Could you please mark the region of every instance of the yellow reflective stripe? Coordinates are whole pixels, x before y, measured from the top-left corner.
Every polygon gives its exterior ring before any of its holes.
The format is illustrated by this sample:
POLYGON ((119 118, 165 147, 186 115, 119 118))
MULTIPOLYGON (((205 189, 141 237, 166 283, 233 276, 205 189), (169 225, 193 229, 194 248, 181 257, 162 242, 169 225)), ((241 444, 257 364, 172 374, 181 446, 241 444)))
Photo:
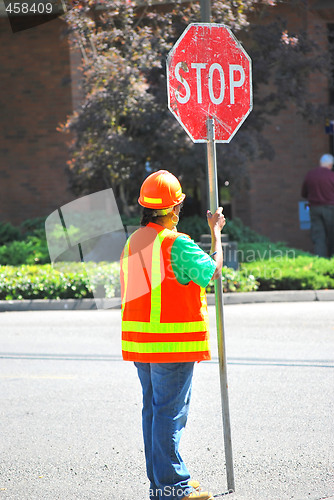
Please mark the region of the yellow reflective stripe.
POLYGON ((163 229, 159 234, 158 232, 158 237, 159 237, 161 244, 162 242, 165 238, 167 235, 169 231, 166 227, 165 229, 163 229))
POLYGON ((124 309, 126 301, 127 290, 128 282, 128 267, 129 249, 129 245, 130 243, 129 238, 124 248, 122 263, 122 268, 124 276, 124 292, 122 302, 122 317, 123 315, 124 309))
POLYGON ((158 234, 153 243, 152 256, 151 283, 151 300, 150 323, 159 323, 161 318, 160 319, 161 311, 161 283, 162 279, 161 272, 161 242, 158 234))
POLYGON ((207 340, 205 341, 183 342, 148 342, 150 343, 142 342, 139 343, 130 341, 122 341, 122 350, 124 351, 140 353, 155 353, 188 352, 192 352, 209 351, 209 341, 207 340))
POLYGON ((162 203, 162 199, 160 198, 152 198, 144 196, 144 201, 150 203, 162 203))
POLYGON ((123 321, 122 326, 122 330, 126 332, 151 333, 157 333, 161 334, 168 333, 190 333, 203 332, 208 331, 208 324, 204 321, 189 322, 167 323, 162 323, 158 322, 154 323, 149 322, 129 321, 123 321))
POLYGON ((200 292, 201 310, 200 308, 201 314, 206 322, 208 323, 209 322, 209 318, 207 305, 207 301, 205 288, 202 288, 201 286, 200 292))
POLYGON ((151 283, 151 302, 150 323, 159 323, 161 319, 161 284, 164 277, 161 274, 161 260, 162 256, 161 249, 161 245, 168 231, 169 230, 165 229, 158 234, 153 243, 152 258, 151 283))

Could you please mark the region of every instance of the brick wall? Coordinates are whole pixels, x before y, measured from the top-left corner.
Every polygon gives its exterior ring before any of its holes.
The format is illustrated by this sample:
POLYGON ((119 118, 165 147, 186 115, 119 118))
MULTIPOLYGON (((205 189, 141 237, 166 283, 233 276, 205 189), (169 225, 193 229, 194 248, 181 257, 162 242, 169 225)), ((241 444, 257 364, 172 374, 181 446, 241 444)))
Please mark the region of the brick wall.
POLYGON ((7 18, 0 18, 0 77, 1 99, 0 122, 0 221, 8 221, 17 224, 26 219, 41 216, 46 216, 59 206, 74 198, 68 189, 68 181, 65 171, 68 154, 64 135, 55 130, 72 110, 71 77, 69 51, 67 40, 62 37, 64 22, 58 19, 34 28, 13 34, 7 18))

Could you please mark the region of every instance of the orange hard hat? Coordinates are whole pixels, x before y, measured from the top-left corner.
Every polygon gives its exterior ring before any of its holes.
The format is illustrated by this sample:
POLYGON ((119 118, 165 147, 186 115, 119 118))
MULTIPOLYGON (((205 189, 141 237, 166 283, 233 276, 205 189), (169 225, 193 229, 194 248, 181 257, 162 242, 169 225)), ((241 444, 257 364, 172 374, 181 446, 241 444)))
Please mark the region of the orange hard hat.
POLYGON ((179 181, 173 174, 165 170, 160 170, 149 175, 144 181, 141 187, 138 203, 144 207, 154 209, 162 209, 172 207, 179 204, 184 200, 185 196, 182 192, 182 189, 179 181))

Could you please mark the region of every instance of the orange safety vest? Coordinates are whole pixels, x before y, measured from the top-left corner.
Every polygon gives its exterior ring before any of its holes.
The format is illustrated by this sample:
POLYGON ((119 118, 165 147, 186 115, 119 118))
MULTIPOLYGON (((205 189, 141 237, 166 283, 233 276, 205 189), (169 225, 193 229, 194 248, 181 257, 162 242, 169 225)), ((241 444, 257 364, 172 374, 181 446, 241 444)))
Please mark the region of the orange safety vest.
POLYGON ((176 238, 182 234, 150 222, 146 227, 142 227, 130 236, 124 248, 121 258, 122 331, 122 352, 124 360, 144 362, 176 362, 210 360, 208 312, 205 289, 191 281, 186 285, 180 284, 177 280, 171 264, 171 251, 172 245, 176 238))

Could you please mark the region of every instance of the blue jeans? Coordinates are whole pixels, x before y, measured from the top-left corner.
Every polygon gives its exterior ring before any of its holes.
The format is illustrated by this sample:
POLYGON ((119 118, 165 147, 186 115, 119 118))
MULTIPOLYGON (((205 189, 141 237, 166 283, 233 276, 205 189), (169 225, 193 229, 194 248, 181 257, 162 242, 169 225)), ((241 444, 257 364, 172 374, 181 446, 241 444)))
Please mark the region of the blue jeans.
POLYGON ((150 481, 150 500, 179 500, 191 493, 192 488, 187 485, 190 475, 178 451, 182 432, 185 427, 189 410, 194 362, 176 363, 143 363, 135 362, 142 387, 143 395, 142 423, 145 452, 147 475, 150 481))

